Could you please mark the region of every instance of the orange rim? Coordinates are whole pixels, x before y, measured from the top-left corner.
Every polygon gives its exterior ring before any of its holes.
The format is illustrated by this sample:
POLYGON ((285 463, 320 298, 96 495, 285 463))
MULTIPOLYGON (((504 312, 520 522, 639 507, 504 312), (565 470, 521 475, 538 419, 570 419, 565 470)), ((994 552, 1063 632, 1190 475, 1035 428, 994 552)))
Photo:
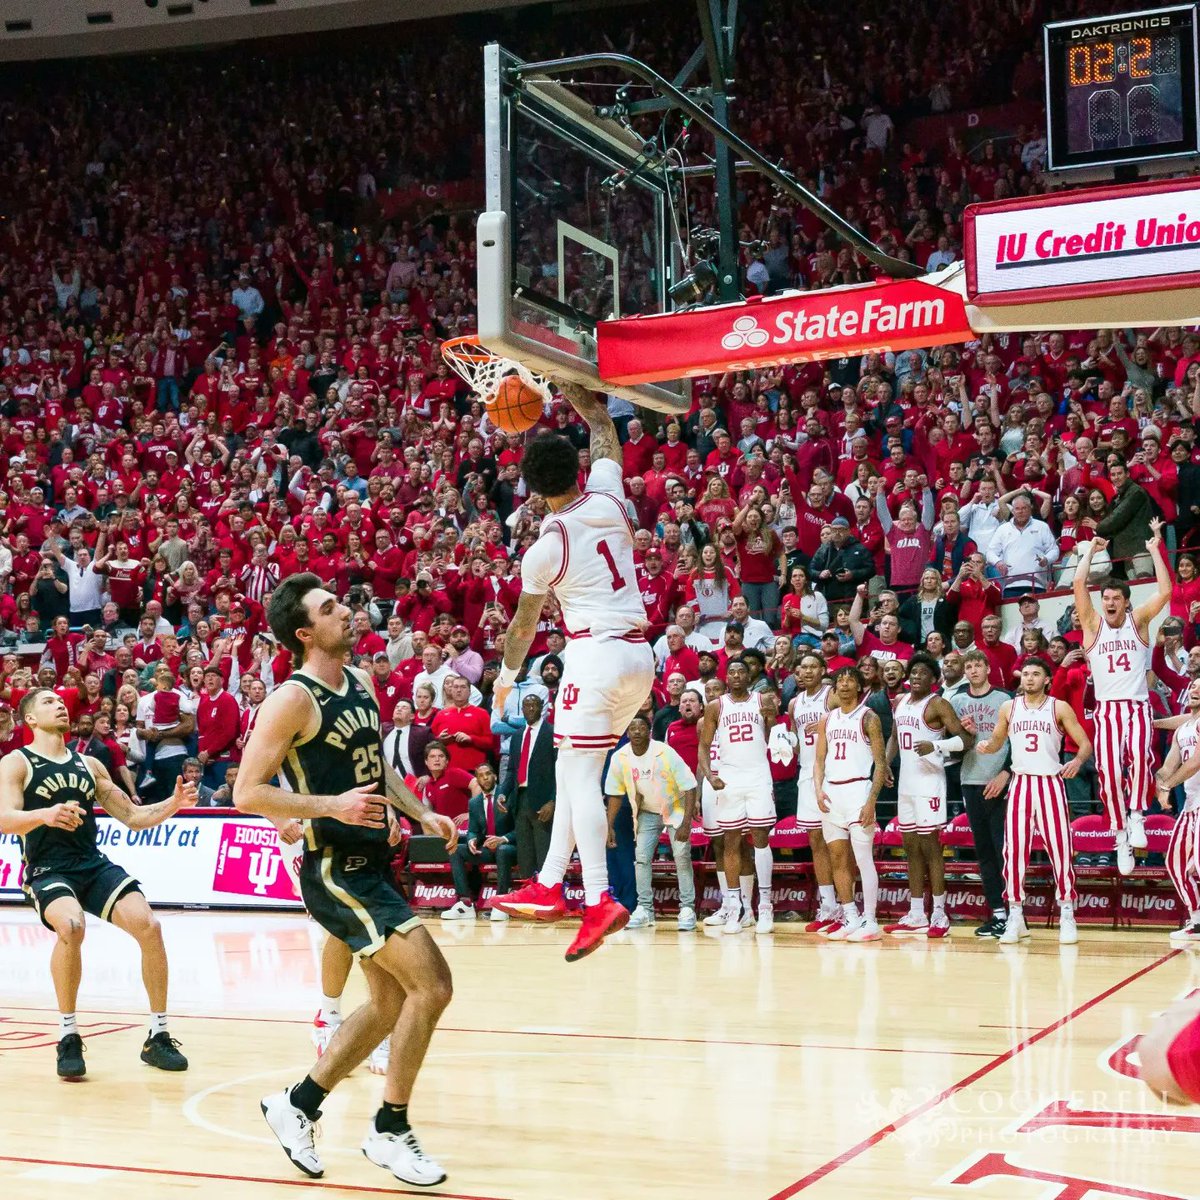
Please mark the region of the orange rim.
POLYGON ((468 362, 479 363, 488 362, 497 356, 480 344, 478 336, 474 335, 465 335, 445 341, 442 346, 443 355, 450 355, 468 362))

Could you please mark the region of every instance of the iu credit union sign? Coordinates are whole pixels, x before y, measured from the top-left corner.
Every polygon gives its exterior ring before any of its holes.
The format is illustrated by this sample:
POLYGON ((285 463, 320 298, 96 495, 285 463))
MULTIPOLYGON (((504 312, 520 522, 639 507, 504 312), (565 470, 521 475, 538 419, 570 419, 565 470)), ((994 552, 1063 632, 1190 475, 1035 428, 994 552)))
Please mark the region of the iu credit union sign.
POLYGON ((1200 178, 1131 184, 967 206, 964 216, 964 251, 968 302, 978 305, 1005 305, 1200 287, 1200 178))
POLYGON ((872 350, 895 351, 967 340, 973 337, 962 296, 920 280, 904 280, 788 294, 685 312, 601 322, 597 328, 599 378, 614 384, 662 381, 728 371, 775 366, 792 362, 860 355, 872 350))

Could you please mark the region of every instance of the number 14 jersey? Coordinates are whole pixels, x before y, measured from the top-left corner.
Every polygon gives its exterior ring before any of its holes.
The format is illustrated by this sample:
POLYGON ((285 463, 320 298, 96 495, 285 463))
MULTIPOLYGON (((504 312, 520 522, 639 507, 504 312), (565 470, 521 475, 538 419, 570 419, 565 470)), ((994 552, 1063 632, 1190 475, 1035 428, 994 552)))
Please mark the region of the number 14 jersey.
POLYGON ((1100 702, 1124 700, 1148 702, 1147 674, 1151 665, 1151 650, 1138 632, 1133 617, 1130 612, 1121 626, 1113 627, 1100 614, 1098 632, 1093 642, 1085 650, 1092 674, 1096 700, 1100 702))

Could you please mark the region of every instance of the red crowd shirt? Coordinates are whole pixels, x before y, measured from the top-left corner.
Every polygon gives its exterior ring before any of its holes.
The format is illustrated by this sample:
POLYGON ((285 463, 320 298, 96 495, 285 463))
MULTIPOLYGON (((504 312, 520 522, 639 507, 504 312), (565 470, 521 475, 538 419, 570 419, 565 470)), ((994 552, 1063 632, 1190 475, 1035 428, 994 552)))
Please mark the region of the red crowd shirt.
POLYGON ((445 742, 450 761, 450 770, 457 768, 462 772, 470 772, 486 761, 495 744, 489 714, 482 708, 469 704, 461 708, 449 706, 442 708, 431 724, 433 736, 445 742), (468 735, 470 742, 457 742, 454 736, 460 732, 468 735))
POLYGON ((424 792, 425 801, 439 814, 455 818, 465 814, 468 810, 472 777, 467 771, 450 765, 437 780, 432 775, 428 776, 424 792))
POLYGON ((201 696, 198 703, 196 718, 200 752, 206 752, 214 760, 239 757, 236 744, 240 732, 241 714, 236 699, 228 691, 220 691, 214 699, 205 693, 201 696))

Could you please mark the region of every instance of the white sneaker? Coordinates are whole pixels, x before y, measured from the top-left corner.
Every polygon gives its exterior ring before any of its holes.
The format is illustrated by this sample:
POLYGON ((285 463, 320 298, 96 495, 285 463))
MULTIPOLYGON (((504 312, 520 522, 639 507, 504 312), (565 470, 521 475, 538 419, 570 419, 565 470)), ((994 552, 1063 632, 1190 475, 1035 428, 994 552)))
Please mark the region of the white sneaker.
MULTIPOLYGON (((740 902, 726 911, 723 929, 723 933, 727 935, 738 935, 745 925, 740 902)), ((750 921, 753 923, 753 916, 750 921)))
POLYGON ((317 1178, 323 1176, 323 1166, 315 1150, 314 1137, 314 1122, 290 1100, 291 1087, 265 1097, 260 1102, 260 1108, 269 1126, 289 1159, 297 1168, 310 1177, 317 1178))
POLYGON ((758 917, 756 925, 756 934, 762 935, 771 933, 774 927, 773 906, 769 904, 760 903, 758 917))
POLYGON ((1144 814, 1139 811, 1128 813, 1127 824, 1130 846, 1134 849, 1147 849, 1148 843, 1145 827, 1144 814))
POLYGON ((848 923, 840 924, 832 930, 821 935, 830 941, 848 941, 853 933, 857 931, 864 922, 864 918, 860 914, 848 923))
POLYGON ((441 921, 476 921, 476 912, 473 906, 469 905, 464 900, 459 900, 451 907, 440 914, 441 921))
POLYGON ((372 1129, 362 1143, 363 1154, 373 1163, 391 1171, 394 1176, 403 1182, 419 1186, 432 1186, 442 1183, 446 1178, 446 1172, 439 1163, 425 1154, 411 1129, 402 1134, 382 1133, 372 1129))
POLYGON ((1173 943, 1184 944, 1200 940, 1200 922, 1189 921, 1180 929, 1172 931, 1169 935, 1169 940, 1173 943))
POLYGON ((697 922, 696 914, 694 909, 690 907, 684 907, 680 909, 677 920, 677 929, 682 932, 695 930, 697 922))
POLYGON ((740 922, 741 928, 748 928, 754 926, 756 922, 752 906, 743 900, 742 914, 740 922))
POLYGON ((1135 860, 1129 830, 1125 829, 1116 833, 1116 841, 1117 861, 1119 873, 1124 876, 1130 875, 1135 870, 1135 860))
POLYGON ((386 1076, 390 1053, 390 1036, 382 1041, 370 1054, 367 1061, 368 1070, 373 1074, 386 1076))
POLYGON ((860 921, 857 926, 847 933, 843 940, 855 943, 877 941, 881 940, 883 935, 881 927, 875 920, 869 920, 864 917, 860 921))
POLYGON ((703 926, 712 927, 725 926, 727 919, 727 908, 723 905, 703 920, 703 926))
POLYGON ((489 920, 493 923, 503 923, 509 921, 509 915, 499 908, 491 907, 489 920))
POLYGON ((626 927, 632 929, 653 926, 655 922, 653 914, 639 904, 632 913, 627 923, 626 927))
POLYGON ((334 1035, 340 1027, 341 1019, 331 1020, 324 1020, 320 1012, 314 1018, 312 1032, 312 1041, 319 1058, 323 1055, 334 1035))
POLYGON ((1059 942, 1063 945, 1073 945, 1078 943, 1079 938, 1075 915, 1071 907, 1063 907, 1060 911, 1059 942))
POLYGON ((1028 938, 1030 934, 1021 911, 1016 909, 1010 909, 1006 922, 1004 931, 998 939, 999 944, 1015 944, 1024 938, 1028 938))

